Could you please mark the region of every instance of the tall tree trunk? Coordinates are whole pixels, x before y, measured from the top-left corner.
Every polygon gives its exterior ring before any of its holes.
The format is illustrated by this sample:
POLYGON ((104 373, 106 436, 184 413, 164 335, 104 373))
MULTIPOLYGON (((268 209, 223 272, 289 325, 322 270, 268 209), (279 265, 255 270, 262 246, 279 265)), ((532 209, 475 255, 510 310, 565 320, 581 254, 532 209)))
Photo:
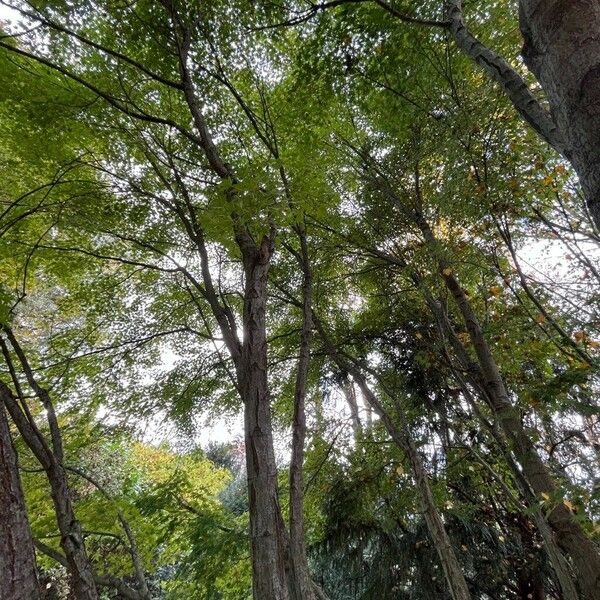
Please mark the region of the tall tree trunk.
POLYGON ((524 40, 523 57, 529 69, 533 72, 543 88, 550 105, 553 118, 564 140, 565 152, 579 176, 589 210, 596 224, 600 228, 600 35, 600 2, 596 0, 519 0, 520 24, 524 40))
POLYGON ((17 458, 11 439, 4 403, 0 401, 0 579, 0 600, 36 600, 40 598, 40 594, 36 568, 35 553, 18 469, 17 458))
POLYGON ((523 470, 525 476, 536 494, 546 494, 552 499, 553 507, 548 513, 547 518, 556 535, 558 544, 571 558, 579 574, 579 580, 582 588, 590 600, 600 600, 600 555, 596 546, 585 534, 561 498, 556 498, 557 487, 549 470, 540 457, 532 441, 525 431, 517 411, 511 403, 498 367, 494 359, 477 318, 465 293, 447 265, 442 264, 441 273, 461 313, 476 354, 483 378, 482 383, 499 424, 511 442, 513 451, 523 470))
POLYGON ((429 484, 428 477, 421 458, 406 425, 399 429, 390 418, 381 404, 371 390, 363 376, 355 370, 353 374, 364 396, 382 420, 388 432, 392 438, 404 451, 409 459, 414 478, 422 512, 431 538, 438 555, 453 600, 470 600, 471 596, 459 562, 453 548, 440 514, 438 510, 429 484))
MULTIPOLYGON (((513 451, 523 470, 523 473, 536 494, 546 494, 552 499, 553 507, 548 513, 547 518, 556 535, 558 544, 571 558, 579 574, 580 585, 590 600, 600 600, 600 554, 597 547, 586 535, 561 498, 556 498, 557 488, 551 473, 539 455, 530 437, 525 431, 517 410, 512 404, 499 369, 488 344, 478 319, 465 292, 456 278, 450 265, 444 258, 438 260, 440 273, 459 310, 476 354, 481 375, 481 385, 500 426, 511 443, 513 451)), ((414 218, 427 243, 438 253, 437 242, 429 225, 421 213, 417 212, 414 218)))
POLYGON ((312 275, 310 267, 305 233, 303 229, 298 229, 301 249, 297 257, 303 273, 302 323, 300 351, 295 384, 292 450, 289 474, 290 491, 289 540, 290 597, 294 600, 315 600, 314 586, 310 576, 307 558, 303 510, 304 494, 304 480, 303 476, 306 430, 306 415, 305 408, 308 376, 310 363, 310 349, 313 328, 312 315, 312 275))
POLYGON ((337 365, 354 379, 366 400, 380 418, 393 441, 404 451, 409 460, 415 481, 417 492, 429 534, 435 547, 453 600, 471 600, 471 595, 469 589, 434 499, 423 463, 412 438, 405 415, 397 401, 396 404, 397 411, 402 421, 402 426, 397 426, 370 387, 360 369, 337 350, 324 329, 319 319, 315 315, 314 319, 316 328, 324 342, 328 353, 337 365))
POLYGON ((285 600, 289 597, 286 573, 287 535, 279 504, 276 462, 273 443, 270 402, 267 375, 267 346, 265 317, 268 274, 273 243, 265 238, 259 249, 246 251, 243 258, 246 280, 244 298, 243 326, 244 330, 241 356, 236 366, 241 395, 245 409, 245 436, 249 502, 251 547, 253 578, 253 595, 256 600, 285 600))

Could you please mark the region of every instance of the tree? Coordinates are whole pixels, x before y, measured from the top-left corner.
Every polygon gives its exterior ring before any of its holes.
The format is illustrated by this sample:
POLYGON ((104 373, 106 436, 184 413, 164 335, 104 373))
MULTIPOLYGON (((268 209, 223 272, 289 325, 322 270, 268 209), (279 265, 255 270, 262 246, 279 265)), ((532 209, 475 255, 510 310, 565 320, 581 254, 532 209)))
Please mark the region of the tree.
POLYGON ((229 598, 411 597, 596 598, 598 442, 598 239, 568 165, 560 126, 539 101, 527 73, 503 60, 521 40, 505 3, 488 2, 463 12, 460 3, 426 3, 416 9, 384 2, 256 3, 241 1, 195 6, 185 2, 68 4, 14 3, 20 18, 0 41, 3 81, 23 83, 1 98, 4 211, 0 219, 4 364, 0 375, 10 386, 25 493, 43 578, 54 563, 69 565, 69 551, 56 544, 56 521, 75 522, 94 586, 134 598, 184 594, 229 598), (244 467, 231 480, 204 458, 203 428, 244 415, 244 467), (41 476, 48 453, 35 453, 34 426, 49 447, 71 506, 53 505, 52 477, 41 476), (546 267, 527 262, 548 243, 546 267))
MULTIPOLYGON (((3 508, 2 517, 0 521, 0 569, 4 576, 2 595, 3 600, 38 599, 40 594, 35 558, 35 554, 18 468, 17 460, 3 403, 0 412, 0 498, 3 508)), ((6 387, 0 389, 2 394, 11 393, 6 387)))

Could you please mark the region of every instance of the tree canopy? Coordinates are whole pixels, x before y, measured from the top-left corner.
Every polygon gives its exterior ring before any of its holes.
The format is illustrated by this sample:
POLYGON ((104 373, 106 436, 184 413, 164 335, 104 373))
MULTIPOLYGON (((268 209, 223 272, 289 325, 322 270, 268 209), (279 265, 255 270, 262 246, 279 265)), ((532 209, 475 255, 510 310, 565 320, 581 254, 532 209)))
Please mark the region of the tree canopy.
POLYGON ((600 271, 600 178, 598 45, 583 34, 600 19, 597 8, 535 6, 537 2, 488 0, 479 3, 366 0, 290 1, 91 0, 66 2, 0 0, 7 14, 0 28, 0 497, 10 507, 0 524, 0 576, 8 582, 0 600, 50 599, 367 600, 372 598, 480 600, 600 599, 600 271))

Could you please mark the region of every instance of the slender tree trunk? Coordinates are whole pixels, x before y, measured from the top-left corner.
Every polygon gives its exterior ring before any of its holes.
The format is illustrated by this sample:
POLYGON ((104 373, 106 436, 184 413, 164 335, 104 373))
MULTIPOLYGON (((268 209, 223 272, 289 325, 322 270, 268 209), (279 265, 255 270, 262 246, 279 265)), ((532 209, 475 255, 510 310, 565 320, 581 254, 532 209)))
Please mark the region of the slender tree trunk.
POLYGON ((520 25, 524 40, 523 58, 542 86, 550 105, 553 118, 564 139, 566 156, 570 159, 579 176, 590 212, 597 226, 600 226, 600 35, 600 0, 520 0, 520 25))
POLYGON ((273 443, 270 402, 267 377, 267 346, 265 317, 268 273, 272 249, 270 240, 263 240, 259 250, 244 253, 244 265, 246 278, 243 321, 244 332, 241 355, 237 367, 239 386, 245 409, 245 435, 253 580, 253 595, 256 600, 285 600, 289 597, 286 573, 287 535, 279 504, 278 494, 277 471, 273 443))
MULTIPOLYGON (((501 428, 511 444, 511 448, 522 468, 523 474, 536 495, 548 494, 553 506, 546 517, 555 534, 559 547, 569 555, 579 575, 580 586, 590 600, 600 600, 600 553, 595 544, 588 538, 563 501, 562 497, 557 497, 558 489, 550 471, 539 455, 530 437, 525 431, 518 412, 511 402, 498 366, 494 358, 477 317, 465 292, 457 280, 449 263, 443 257, 438 259, 439 272, 461 315, 477 357, 481 379, 480 384, 501 428)), ((428 223, 418 208, 411 214, 426 242, 437 256, 441 256, 437 241, 428 223)), ((415 179, 417 200, 420 207, 420 195, 417 169, 415 179)), ((400 200, 388 191, 399 205, 403 206, 400 200)))
POLYGON ((60 545, 67 560, 72 595, 75 600, 97 600, 98 595, 91 565, 85 547, 80 524, 75 516, 66 473, 62 465, 54 464, 47 472, 59 530, 61 534, 60 545))
POLYGON ((362 426, 360 420, 356 395, 353 382, 348 380, 343 382, 342 387, 343 392, 351 412, 352 427, 356 441, 362 433, 362 426))
POLYGON ((557 487, 547 467, 540 457, 532 441, 525 431, 517 411, 511 403, 498 368, 477 318, 466 295, 447 265, 442 265, 442 275, 462 315, 479 363, 484 380, 483 383, 492 407, 501 427, 511 442, 513 451, 523 470, 525 476, 537 495, 546 494, 552 499, 553 505, 546 518, 556 534, 558 544, 571 558, 579 574, 579 579, 582 589, 591 600, 600 600, 600 555, 595 545, 585 534, 561 498, 556 498, 557 487))
MULTIPOLYGON (((555 537, 542 512, 538 499, 506 444, 506 438, 502 433, 496 420, 491 422, 484 418, 465 381, 459 372, 454 373, 463 391, 464 397, 471 406, 479 420, 488 431, 497 444, 508 465, 520 494, 524 498, 532 519, 542 540, 543 546, 554 571, 561 594, 561 600, 579 600, 579 595, 574 584, 569 565, 557 543, 555 537)), ((471 371, 468 356, 465 349, 452 330, 446 315, 438 315, 442 329, 442 336, 445 337, 447 331, 454 339, 453 345, 456 349, 463 367, 468 371, 471 371)), ((478 379, 472 382, 475 388, 479 390, 485 396, 478 379)))
POLYGON ((289 538, 290 595, 293 600, 315 600, 314 586, 310 576, 307 558, 303 510, 304 498, 304 484, 303 471, 306 431, 306 415, 305 408, 308 376, 310 363, 310 349, 313 328, 312 317, 312 280, 305 234, 301 229, 299 233, 301 249, 298 259, 303 272, 303 316, 300 349, 295 385, 292 450, 289 474, 290 493, 289 538))
POLYGON ((0 401, 0 600, 36 600, 41 597, 38 583, 34 548, 18 469, 17 458, 11 439, 4 403, 0 401))
MULTIPOLYGON (((451 266, 443 259, 439 259, 440 273, 461 314, 477 357, 482 377, 481 383, 500 426, 510 441, 513 451, 523 470, 523 473, 537 495, 546 494, 552 499, 553 507, 548 513, 547 519, 556 535, 558 544, 571 558, 579 574, 580 585, 590 600, 600 600, 600 555, 596 546, 585 534, 561 498, 556 498, 557 487, 549 470, 540 457, 532 441, 525 431, 518 412, 511 402, 498 366, 496 362, 467 296, 454 275, 451 266)), ((428 224, 421 215, 417 214, 415 219, 427 243, 435 249, 437 242, 428 224)))
POLYGON ((69 574, 71 595, 76 600, 98 600, 98 594, 94 578, 93 569, 86 552, 80 525, 74 514, 66 472, 63 465, 63 450, 62 437, 52 402, 47 391, 39 385, 35 378, 31 367, 23 350, 10 329, 4 325, 4 330, 18 358, 30 387, 43 405, 47 416, 51 440, 50 445, 37 426, 28 409, 22 394, 14 365, 6 342, 0 336, 0 346, 16 387, 19 392, 17 401, 8 387, 0 381, 0 392, 3 402, 16 425, 23 439, 34 454, 46 473, 50 486, 59 531, 61 535, 60 544, 65 554, 69 574))
POLYGON ((382 420, 388 432, 394 441, 402 448, 409 458, 423 515, 430 535, 437 552, 453 600, 470 600, 471 596, 464 576, 432 494, 427 475, 423 463, 412 438, 406 427, 397 428, 360 374, 355 372, 352 377, 358 378, 357 382, 364 396, 382 420))
POLYGON ((511 443, 512 449, 521 466, 523 474, 535 494, 539 495, 546 494, 551 498, 552 508, 547 515, 547 521, 554 531, 559 547, 569 555, 579 575, 580 586, 590 600, 600 600, 600 555, 596 546, 585 534, 561 498, 557 498, 557 487, 549 470, 540 457, 533 443, 525 431, 516 410, 510 401, 497 365, 466 295, 452 274, 448 275, 448 268, 444 266, 441 270, 449 290, 452 294, 462 315, 478 358, 483 378, 481 383, 500 426, 511 443))
POLYGON ((428 530, 439 557, 450 592, 453 600, 470 600, 471 596, 468 586, 432 494, 427 475, 423 463, 414 443, 401 407, 396 402, 398 411, 403 423, 399 429, 396 425, 369 386, 361 371, 338 351, 330 340, 320 321, 315 317, 315 325, 327 348, 327 352, 340 368, 350 374, 359 387, 366 400, 380 418, 393 441, 405 452, 410 462, 422 510, 428 530))

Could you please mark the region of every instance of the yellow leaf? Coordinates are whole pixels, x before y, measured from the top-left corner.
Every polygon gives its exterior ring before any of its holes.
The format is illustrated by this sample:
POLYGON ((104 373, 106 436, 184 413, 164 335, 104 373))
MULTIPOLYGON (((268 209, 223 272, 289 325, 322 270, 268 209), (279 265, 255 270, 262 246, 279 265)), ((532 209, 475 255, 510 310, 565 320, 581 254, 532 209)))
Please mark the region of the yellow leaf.
POLYGON ((452 273, 452 269, 448 267, 446 268, 444 268, 442 272, 445 276, 450 276, 452 273))
POLYGON ((563 500, 563 504, 572 512, 575 512, 575 507, 573 503, 568 500, 563 500))
POLYGON ((542 499, 547 502, 548 501, 550 500, 550 497, 548 493, 544 492, 542 492, 541 495, 542 499))
POLYGON ((542 314, 538 314, 535 318, 536 323, 541 324, 543 324, 546 320, 545 316, 542 314))
POLYGON ((462 332, 457 335, 457 336, 463 344, 467 344, 470 342, 470 338, 469 334, 465 332, 462 332))
POLYGON ((501 295, 503 288, 499 286, 492 286, 489 290, 489 292, 492 296, 497 297, 498 297, 501 295))

